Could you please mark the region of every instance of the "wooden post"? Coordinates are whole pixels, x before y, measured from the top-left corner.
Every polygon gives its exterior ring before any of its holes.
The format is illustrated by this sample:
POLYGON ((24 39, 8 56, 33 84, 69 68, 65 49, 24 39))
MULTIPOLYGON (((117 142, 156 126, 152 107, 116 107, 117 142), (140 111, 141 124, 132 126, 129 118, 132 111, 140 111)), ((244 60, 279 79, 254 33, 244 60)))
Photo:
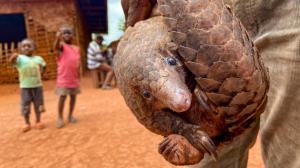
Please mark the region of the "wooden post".
POLYGON ((5 61, 7 64, 9 59, 7 58, 9 57, 8 54, 9 56, 8 51, 9 53, 8 48, 8 43, 4 43, 4 47, 5 59, 6 57, 5 61))
POLYGON ((91 75, 92 79, 93 86, 94 88, 98 88, 99 87, 101 83, 100 84, 99 73, 98 75, 99 70, 97 69, 93 69, 95 70, 90 70, 91 75))
POLYGON ((4 59, 2 47, 2 43, 0 43, 0 64, 3 64, 4 63, 4 59))

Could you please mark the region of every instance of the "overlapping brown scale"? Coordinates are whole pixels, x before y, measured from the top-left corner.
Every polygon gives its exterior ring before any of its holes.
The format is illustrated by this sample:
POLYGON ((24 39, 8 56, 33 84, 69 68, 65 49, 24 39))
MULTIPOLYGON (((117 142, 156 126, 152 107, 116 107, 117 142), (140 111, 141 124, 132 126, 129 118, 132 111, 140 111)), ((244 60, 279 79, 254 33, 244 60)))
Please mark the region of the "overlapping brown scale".
POLYGON ((242 45, 245 45, 245 43, 242 33, 242 28, 240 27, 240 23, 235 19, 234 18, 232 23, 233 27, 233 32, 235 39, 239 41, 239 43, 240 41, 242 45))
POLYGON ((231 37, 232 31, 228 28, 226 26, 218 25, 220 26, 215 26, 214 28, 210 30, 210 37, 209 41, 210 40, 207 44, 222 45, 227 44, 225 43, 231 39, 231 37))
POLYGON ((258 70, 256 70, 253 74, 248 81, 247 85, 246 86, 246 90, 249 91, 256 92, 262 84, 262 79, 261 72, 258 70))
POLYGON ((241 92, 239 93, 233 97, 232 101, 230 102, 230 106, 239 105, 246 105, 252 100, 255 95, 253 92, 241 92))
MULTIPOLYGON (((208 97, 207 102, 213 110, 225 114, 229 130, 234 132, 233 136, 241 133, 246 128, 259 116, 259 111, 263 111, 266 103, 266 91, 269 86, 264 82, 268 80, 263 73, 264 69, 259 59, 258 54, 244 27, 237 18, 233 15, 232 11, 219 0, 195 0, 191 1, 184 1, 190 3, 185 9, 190 9, 183 12, 176 9, 178 13, 172 16, 177 19, 176 26, 178 32, 186 33, 186 37, 176 35, 173 42, 182 45, 178 49, 179 53, 188 69, 192 72, 198 85, 197 88, 200 88, 202 93, 208 97), (183 43, 183 38, 187 39, 183 43)), ((174 28, 174 23, 171 24, 174 28)))
POLYGON ((236 65, 237 69, 237 76, 241 77, 246 78, 252 75, 252 74, 255 70, 255 66, 251 57, 249 57, 243 54, 243 55, 239 61, 235 61, 234 64, 236 65))
POLYGON ((209 67, 203 64, 189 61, 185 63, 185 64, 188 68, 195 76, 200 77, 205 77, 207 75, 209 68, 209 67))
POLYGON ((197 50, 187 47, 183 46, 179 46, 178 51, 180 55, 184 60, 185 61, 192 61, 196 58, 197 52, 197 50))
POLYGON ((256 102, 260 102, 264 97, 266 93, 266 87, 268 87, 264 84, 263 84, 258 88, 257 93, 257 95, 255 97, 253 101, 256 102))
POLYGON ((194 16, 190 14, 182 14, 178 20, 177 25, 177 31, 186 31, 196 26, 193 25, 196 24, 198 21, 197 17, 194 16))
POLYGON ((210 4, 209 4, 204 12, 204 13, 213 12, 218 13, 218 15, 222 15, 220 13, 222 9, 224 6, 223 2, 219 0, 211 0, 210 4))
POLYGON ((218 90, 222 83, 218 81, 211 79, 198 77, 197 79, 196 77, 196 80, 202 90, 207 92, 216 91, 218 90))
POLYGON ((235 105, 237 106, 224 106, 218 107, 218 111, 219 110, 226 114, 226 116, 232 116, 238 114, 240 112, 241 112, 242 107, 235 105))
POLYGON ((243 46, 239 42, 234 40, 230 40, 223 46, 222 47, 223 51, 224 52, 220 53, 220 61, 236 61, 240 60, 243 55, 243 46))
POLYGON ((179 44, 183 44, 181 43, 185 42, 187 37, 185 33, 174 31, 171 32, 172 38, 172 39, 178 43, 179 44))
POLYGON ((234 64, 233 64, 229 62, 225 62, 220 61, 216 62, 211 66, 209 70, 208 75, 207 77, 222 82, 227 78, 230 77, 235 77, 237 73, 237 69, 234 64))
POLYGON ((226 123, 230 125, 241 123, 246 120, 250 115, 251 117, 251 114, 255 113, 256 109, 257 109, 258 105, 257 103, 252 103, 254 104, 251 104, 245 107, 241 112, 236 115, 226 119, 226 123))
POLYGON ((244 44, 245 48, 245 52, 247 56, 253 58, 253 57, 255 53, 254 54, 254 49, 251 42, 250 38, 245 28, 242 27, 242 23, 239 21, 240 26, 242 29, 242 35, 245 42, 244 44))
POLYGON ((208 4, 209 6, 210 0, 200 0, 198 1, 191 2, 190 12, 198 12, 206 8, 207 8, 208 4))
POLYGON ((218 24, 219 20, 218 14, 217 16, 215 13, 202 13, 199 17, 198 15, 196 19, 194 15, 194 20, 196 20, 196 21, 193 28, 201 29, 206 30, 208 30, 212 28, 217 24, 218 24))
POLYGON ((177 19, 175 19, 170 17, 166 17, 164 21, 168 27, 170 27, 171 30, 176 30, 177 26, 177 19))
POLYGON ((162 1, 160 2, 163 4, 160 4, 159 9, 162 15, 165 16, 176 16, 176 14, 180 13, 187 10, 186 7, 186 3, 185 1, 177 0, 168 0, 172 3, 166 3, 162 1))
POLYGON ((232 98, 232 97, 222 94, 215 93, 211 92, 207 93, 206 94, 209 100, 213 102, 215 104, 220 106, 228 104, 232 98))
POLYGON ((222 11, 222 25, 223 23, 227 24, 231 23, 233 19, 233 13, 232 15, 231 11, 229 7, 224 7, 222 11))
POLYGON ((251 126, 251 122, 257 119, 257 115, 258 116, 263 112, 266 107, 267 101, 267 97, 266 95, 258 107, 256 107, 256 110, 251 113, 249 113, 246 115, 244 116, 247 116, 242 118, 244 119, 239 121, 239 125, 242 127, 246 127, 244 128, 251 126))
POLYGON ((247 106, 238 114, 237 118, 243 118, 241 117, 246 116, 254 112, 256 109, 258 105, 257 103, 252 103, 254 104, 251 104, 247 106))
POLYGON ((240 92, 244 89, 246 85, 246 81, 242 78, 234 78, 230 77, 232 78, 227 78, 222 84, 222 85, 219 90, 219 94, 220 93, 228 95, 232 95, 236 93, 240 92))
POLYGON ((206 65, 211 66, 215 61, 216 63, 223 54, 224 52, 224 47, 220 45, 200 45, 198 51, 199 49, 199 51, 196 56, 196 62, 200 62, 206 65))
POLYGON ((224 1, 216 0, 212 0, 210 1, 214 4, 212 5, 215 5, 216 9, 215 7, 216 11, 221 11, 221 9, 225 6, 224 1))
POLYGON ((200 46, 204 44, 211 44, 210 37, 211 36, 210 32, 199 29, 190 29, 188 33, 187 34, 187 38, 186 45, 195 49, 196 49, 200 46))

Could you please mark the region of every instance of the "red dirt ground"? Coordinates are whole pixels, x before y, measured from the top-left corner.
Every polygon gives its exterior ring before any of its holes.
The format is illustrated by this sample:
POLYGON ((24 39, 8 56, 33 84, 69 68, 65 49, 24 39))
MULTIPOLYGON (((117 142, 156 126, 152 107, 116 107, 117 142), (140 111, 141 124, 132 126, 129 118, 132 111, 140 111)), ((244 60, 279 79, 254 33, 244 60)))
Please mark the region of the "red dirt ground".
MULTIPOLYGON (((85 78, 82 82, 82 93, 78 98, 75 113, 79 121, 76 125, 67 124, 65 128, 59 130, 55 128, 58 97, 54 94, 55 82, 51 81, 45 82, 44 90, 47 112, 41 117, 46 126, 45 130, 32 130, 26 133, 21 133, 20 129, 23 125, 23 119, 20 114, 20 102, 18 85, 1 85, 0 88, 0 147, 0 167, 3 168, 130 168, 169 168, 174 167, 164 160, 157 152, 157 145, 163 138, 151 133, 138 123, 125 104, 117 89, 109 91, 104 91, 92 88, 90 79, 85 78)), ((251 152, 249 162, 249 168, 263 168, 261 159, 259 146, 255 145, 251 152)), ((65 111, 69 110, 67 103, 65 111)), ((34 122, 34 115, 30 117, 34 122)))

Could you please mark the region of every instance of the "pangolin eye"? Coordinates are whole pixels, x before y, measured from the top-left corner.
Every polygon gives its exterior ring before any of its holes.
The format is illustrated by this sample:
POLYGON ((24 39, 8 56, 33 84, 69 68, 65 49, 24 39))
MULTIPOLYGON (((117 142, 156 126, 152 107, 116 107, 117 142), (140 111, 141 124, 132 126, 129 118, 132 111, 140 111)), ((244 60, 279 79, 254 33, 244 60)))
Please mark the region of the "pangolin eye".
POLYGON ((143 97, 146 98, 150 98, 151 96, 150 92, 148 91, 143 91, 143 97))
POLYGON ((173 57, 168 57, 167 56, 166 61, 169 65, 173 66, 177 65, 177 62, 175 58, 173 57))

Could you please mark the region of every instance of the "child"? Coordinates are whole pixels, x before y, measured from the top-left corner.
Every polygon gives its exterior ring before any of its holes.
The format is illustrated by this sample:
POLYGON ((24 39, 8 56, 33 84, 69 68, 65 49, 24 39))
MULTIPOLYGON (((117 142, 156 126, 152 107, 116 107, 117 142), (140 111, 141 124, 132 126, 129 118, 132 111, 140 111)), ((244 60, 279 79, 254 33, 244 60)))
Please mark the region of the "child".
POLYGON ((79 90, 80 82, 80 75, 79 71, 80 67, 80 52, 78 47, 72 44, 73 36, 73 31, 71 27, 67 26, 62 26, 57 34, 57 38, 54 44, 55 49, 58 50, 59 54, 57 61, 58 65, 57 76, 57 85, 56 94, 60 96, 58 106, 58 118, 56 126, 58 128, 64 127, 63 111, 67 95, 70 95, 70 107, 69 111, 68 120, 71 123, 76 123, 76 119, 73 115, 76 99, 76 95, 80 93, 80 88, 79 90))
POLYGON ((29 39, 24 39, 21 43, 20 48, 21 54, 13 53, 10 58, 9 61, 15 65, 19 73, 19 77, 21 92, 21 104, 22 114, 25 120, 25 125, 22 132, 26 132, 31 129, 30 118, 30 107, 31 101, 34 105, 34 109, 36 117, 36 129, 43 129, 44 126, 41 122, 41 114, 44 110, 43 104, 43 94, 41 74, 44 72, 46 65, 42 57, 33 55, 35 48, 35 44, 33 40, 29 39))

